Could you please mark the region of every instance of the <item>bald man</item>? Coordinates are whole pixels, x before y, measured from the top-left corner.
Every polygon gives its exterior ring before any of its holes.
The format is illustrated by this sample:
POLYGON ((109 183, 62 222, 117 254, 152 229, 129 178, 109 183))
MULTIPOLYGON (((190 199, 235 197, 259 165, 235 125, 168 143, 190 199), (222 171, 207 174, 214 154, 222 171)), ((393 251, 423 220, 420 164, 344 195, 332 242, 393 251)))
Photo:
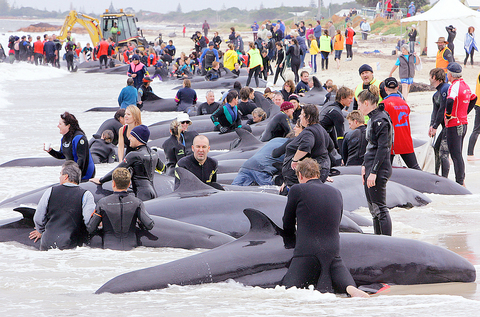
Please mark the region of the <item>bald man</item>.
MULTIPOLYGON (((217 160, 212 158, 208 157, 208 153, 210 150, 209 141, 207 137, 203 135, 199 135, 194 138, 192 148, 193 154, 184 157, 177 162, 177 167, 183 167, 191 172, 204 183, 213 186, 218 187, 212 183, 216 183, 216 175, 218 164, 217 160)), ((177 188, 179 184, 179 177, 176 172, 175 184, 175 188, 177 188)))

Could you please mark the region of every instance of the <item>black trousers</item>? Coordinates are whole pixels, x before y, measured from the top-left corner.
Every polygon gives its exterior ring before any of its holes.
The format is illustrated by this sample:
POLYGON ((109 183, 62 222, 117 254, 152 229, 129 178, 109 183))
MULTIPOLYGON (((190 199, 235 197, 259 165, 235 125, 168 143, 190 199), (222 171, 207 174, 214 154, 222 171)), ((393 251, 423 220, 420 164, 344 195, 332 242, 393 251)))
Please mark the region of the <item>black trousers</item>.
POLYGON ((471 53, 466 52, 466 56, 464 62, 464 66, 466 66, 468 59, 469 55, 471 60, 471 62, 470 60, 472 67, 474 62, 473 61, 474 51, 475 51, 473 47, 470 52, 471 53))
POLYGON ((283 80, 286 82, 286 80, 283 74, 284 70, 284 67, 281 67, 277 66, 276 69, 274 79, 274 85, 275 85, 278 79, 279 74, 283 80))
POLYGON ((446 130, 447 141, 448 149, 454 165, 455 177, 456 182, 462 185, 464 184, 465 174, 465 164, 462 156, 463 142, 467 129, 467 124, 451 127, 447 127, 446 130))
POLYGON ((392 173, 391 165, 387 168, 381 168, 377 173, 375 186, 368 188, 367 183, 367 179, 370 173, 370 169, 366 169, 366 173, 364 177, 364 187, 369 209, 373 219, 374 233, 378 235, 392 235, 392 224, 388 208, 386 205, 386 185, 392 173))
POLYGON ((468 145, 467 154, 467 155, 472 156, 474 155, 474 150, 475 146, 478 136, 480 133, 480 106, 475 106, 475 117, 473 130, 470 136, 468 145))
MULTIPOLYGON (((410 168, 420 170, 422 170, 421 169, 418 164, 415 153, 413 151, 412 153, 402 154, 400 154, 401 157, 409 169, 410 168)), ((395 156, 395 155, 391 155, 391 158, 390 160, 392 163, 395 156)))
POLYGON ((99 57, 100 69, 102 68, 102 64, 103 62, 106 69, 107 67, 107 61, 108 59, 107 55, 103 55, 99 57))
POLYGON ((259 86, 259 75, 261 70, 261 66, 259 65, 253 68, 250 68, 248 75, 247 82, 246 81, 246 86, 250 86, 249 85, 253 74, 256 84, 257 89, 259 86))
POLYGON ((347 59, 348 58, 353 58, 352 44, 346 44, 347 59))

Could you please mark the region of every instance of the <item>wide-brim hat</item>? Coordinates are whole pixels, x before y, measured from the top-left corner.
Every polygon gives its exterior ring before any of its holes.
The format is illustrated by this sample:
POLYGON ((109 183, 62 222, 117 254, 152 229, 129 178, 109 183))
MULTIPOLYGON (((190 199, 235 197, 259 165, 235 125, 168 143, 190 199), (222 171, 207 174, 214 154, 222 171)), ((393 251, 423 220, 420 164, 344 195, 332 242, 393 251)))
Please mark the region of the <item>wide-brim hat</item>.
POLYGON ((445 39, 445 37, 439 37, 437 42, 434 42, 438 44, 439 43, 443 43, 448 44, 448 43, 445 39))

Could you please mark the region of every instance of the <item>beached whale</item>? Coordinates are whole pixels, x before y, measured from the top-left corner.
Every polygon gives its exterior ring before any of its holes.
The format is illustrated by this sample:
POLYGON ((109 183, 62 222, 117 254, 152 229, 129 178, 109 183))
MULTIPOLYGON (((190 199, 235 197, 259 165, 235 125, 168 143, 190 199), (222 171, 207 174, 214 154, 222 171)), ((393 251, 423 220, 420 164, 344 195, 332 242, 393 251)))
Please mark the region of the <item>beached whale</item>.
POLYGON ((314 84, 314 87, 309 91, 303 97, 299 97, 299 102, 303 105, 307 104, 322 105, 325 103, 325 97, 327 93, 327 91, 325 90, 316 76, 312 76, 314 84))
MULTIPOLYGON (((151 112, 168 112, 177 111, 177 104, 173 98, 161 98, 157 96, 158 99, 144 101, 141 110, 151 112)), ((117 106, 106 106, 102 107, 98 107, 90 108, 84 112, 116 112, 121 107, 117 106)))
MULTIPOLYGON (((244 208, 262 208, 267 215, 276 221, 281 222, 287 199, 283 196, 265 193, 251 192, 220 191, 203 183, 190 172, 180 167, 175 170, 180 180, 179 186, 173 193, 145 202, 145 209, 152 215, 156 215, 198 225, 222 232, 237 238, 248 232, 249 225, 248 220, 243 214, 244 208)), ((345 216, 342 220, 341 230, 351 232, 363 232, 357 224, 345 216)))
MULTIPOLYGON (((216 80, 210 81, 200 81, 191 83, 191 88, 194 89, 229 89, 233 88, 234 83, 239 81, 243 88, 246 84, 248 76, 241 76, 236 78, 220 78, 216 80)), ((263 79, 259 79, 259 88, 264 88, 267 86, 267 82, 263 79)), ((255 79, 254 81, 253 77, 249 85, 252 87, 256 87, 255 79)), ((171 89, 176 90, 181 89, 183 86, 179 85, 171 89)))
MULTIPOLYGON (((120 293, 152 290, 166 288, 170 285, 193 285, 222 282, 230 279, 248 286, 273 287, 280 285, 283 277, 287 271, 287 265, 293 255, 293 246, 285 244, 282 230, 261 211, 246 208, 245 212, 250 222, 250 230, 246 235, 235 241, 206 252, 164 264, 123 274, 112 279, 99 288, 95 293, 120 293)), ((453 282, 474 282, 476 277, 475 267, 465 259, 449 250, 420 241, 376 235, 340 233, 340 255, 358 286, 382 283, 405 285, 453 282)))
MULTIPOLYGON (((201 248, 208 249, 214 248, 234 240, 231 236, 209 229, 170 219, 156 216, 152 216, 155 225, 150 231, 138 229, 136 233, 139 245, 147 247, 167 247, 189 249, 201 248)), ((36 209, 25 207, 21 207, 14 210, 21 212, 24 216, 0 221, 0 242, 8 242, 13 241, 39 249, 40 241, 34 242, 29 239, 29 233, 34 230, 33 216, 36 209)), ((95 236, 88 245, 91 247, 101 248, 102 244, 101 237, 95 236)))
MULTIPOLYGON (((344 210, 353 211, 363 207, 368 207, 364 189, 360 175, 341 175, 333 177, 333 183, 326 182, 326 184, 330 185, 338 189, 342 194, 344 204, 343 206, 344 210)), ((424 194, 404 185, 392 181, 387 182, 387 197, 386 201, 388 209, 397 207, 408 208, 422 206, 429 204, 432 200, 424 194)), ((221 184, 231 184, 238 173, 231 172, 231 173, 217 174, 217 182, 221 184)), ((228 166, 229 170, 233 168, 232 166, 228 166)))
MULTIPOLYGON (((461 195, 472 194, 469 190, 450 179, 431 173, 408 168, 394 167, 390 180, 409 187, 423 193, 428 193, 448 195, 461 195)), ((350 174, 357 175, 361 175, 361 166, 341 166, 333 168, 333 171, 339 171, 341 176, 350 174)))

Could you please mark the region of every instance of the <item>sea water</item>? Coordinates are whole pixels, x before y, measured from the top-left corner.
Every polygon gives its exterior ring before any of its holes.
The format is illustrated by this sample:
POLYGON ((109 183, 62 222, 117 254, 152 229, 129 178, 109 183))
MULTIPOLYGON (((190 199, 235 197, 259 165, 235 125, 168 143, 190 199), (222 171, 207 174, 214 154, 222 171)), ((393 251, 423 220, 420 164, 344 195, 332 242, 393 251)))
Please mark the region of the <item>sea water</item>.
MULTIPOLYGON (((477 282, 405 286, 393 286, 390 291, 369 300, 353 299, 307 290, 277 288, 267 289, 246 286, 230 281, 222 283, 191 286, 172 286, 163 290, 114 295, 110 294, 94 295, 95 291, 110 279, 120 274, 161 264, 205 251, 164 248, 155 249, 141 247, 128 252, 94 249, 83 247, 72 250, 41 252, 16 243, 0 243, 0 316, 268 316, 443 316, 476 315, 480 309, 480 293, 477 282)), ((0 163, 23 157, 49 157, 43 150, 43 142, 49 142, 58 150, 61 138, 57 126, 60 114, 66 111, 73 112, 89 138, 103 121, 113 116, 112 112, 84 112, 90 108, 100 106, 116 106, 119 92, 126 83, 126 75, 88 74, 82 72, 70 73, 63 69, 18 63, 12 65, 3 63, 0 67, 0 163)), ((391 210, 394 236, 420 240, 444 247, 463 256, 476 266, 478 272, 480 261, 480 216, 479 208, 480 188, 480 163, 466 163, 467 172, 466 183, 473 195, 463 196, 429 195, 433 202, 426 206, 409 209, 395 208, 391 210)), ((58 181, 59 167, 13 167, 0 169, 0 201, 5 199, 58 181)), ((419 106, 411 115, 414 136, 425 139, 429 118, 428 108, 419 106)), ((155 93, 165 98, 175 97, 174 83, 161 83, 155 80, 152 85, 155 93)), ((142 112, 142 121, 147 124, 174 118, 176 113, 154 113, 142 112)), ((410 94, 409 98, 421 105, 429 105, 432 92, 410 94)), ((19 215, 10 209, 0 209, 0 219, 8 219, 19 215)), ((101 176, 113 168, 115 164, 97 165, 97 175, 101 176)), ((0 41, 5 46, 10 33, 0 34, 0 41)), ((362 208, 356 212, 369 218, 368 209, 362 208)), ((198 92, 200 102, 205 99, 205 91, 198 92)), ((215 90, 216 96, 220 96, 220 90, 215 90)), ((453 166, 449 177, 453 178, 453 166)), ((87 37, 79 38, 86 43, 87 37)))

